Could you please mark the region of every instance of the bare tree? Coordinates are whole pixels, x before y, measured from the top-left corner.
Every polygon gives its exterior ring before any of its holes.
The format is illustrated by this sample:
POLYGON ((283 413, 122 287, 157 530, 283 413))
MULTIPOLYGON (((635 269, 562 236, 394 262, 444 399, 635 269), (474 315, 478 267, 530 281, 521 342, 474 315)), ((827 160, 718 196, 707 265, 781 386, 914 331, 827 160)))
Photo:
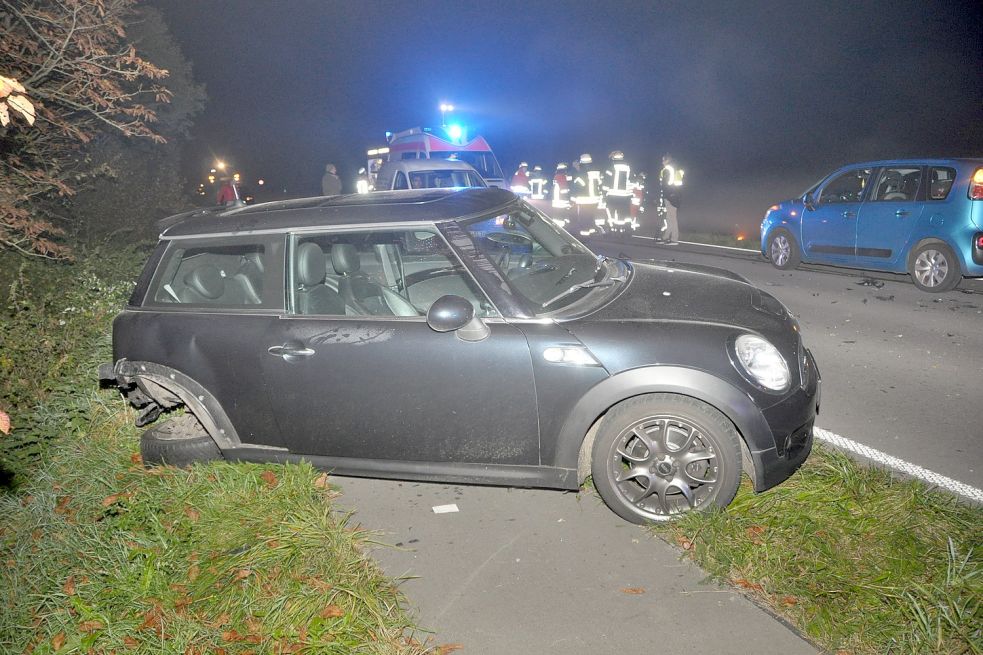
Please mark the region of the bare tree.
POLYGON ((40 207, 39 199, 52 196, 68 196, 95 173, 85 156, 85 147, 100 131, 111 131, 130 137, 163 143, 164 139, 151 126, 157 119, 151 104, 170 102, 170 92, 160 83, 169 73, 140 57, 126 35, 126 21, 133 15, 136 0, 0 0, 0 74, 20 82, 23 92, 18 95, 32 100, 37 120, 33 127, 12 121, 0 128, 0 246, 51 258, 67 257, 70 250, 55 240, 61 230, 40 207))

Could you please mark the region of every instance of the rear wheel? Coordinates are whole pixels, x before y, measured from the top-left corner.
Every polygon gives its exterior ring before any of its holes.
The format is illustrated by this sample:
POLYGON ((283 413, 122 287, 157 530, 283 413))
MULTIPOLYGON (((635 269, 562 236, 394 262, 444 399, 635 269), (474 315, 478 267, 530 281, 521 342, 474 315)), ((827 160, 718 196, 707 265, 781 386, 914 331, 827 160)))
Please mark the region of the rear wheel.
POLYGON ((793 236, 786 230, 782 229, 778 229, 769 237, 768 246, 769 259, 776 268, 784 270, 795 268, 801 261, 799 248, 793 236))
POLYGON ((922 245, 913 252, 910 259, 909 272, 916 287, 926 292, 944 292, 954 288, 961 282, 962 277, 958 260, 952 250, 945 243, 934 242, 922 245))
POLYGON ((722 413, 708 404, 690 397, 673 394, 649 394, 629 399, 611 409, 601 423, 593 446, 591 469, 594 484, 604 501, 618 515, 635 524, 666 521, 688 511, 699 511, 728 505, 736 495, 741 473, 741 455, 739 437, 735 428, 722 413))
POLYGON ((144 465, 170 465, 178 467, 186 467, 194 463, 224 459, 220 450, 195 417, 189 413, 161 422, 146 430, 141 436, 140 450, 144 465))

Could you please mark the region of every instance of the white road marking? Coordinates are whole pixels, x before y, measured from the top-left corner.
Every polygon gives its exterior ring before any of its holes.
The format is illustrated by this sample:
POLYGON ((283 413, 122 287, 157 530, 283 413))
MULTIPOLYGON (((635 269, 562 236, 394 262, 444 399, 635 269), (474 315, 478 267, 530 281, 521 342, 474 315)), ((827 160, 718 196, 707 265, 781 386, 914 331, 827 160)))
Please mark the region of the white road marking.
POLYGON ((813 433, 816 438, 837 448, 857 454, 877 463, 899 471, 930 484, 979 503, 983 503, 983 490, 945 476, 859 443, 847 438, 816 426, 813 433))

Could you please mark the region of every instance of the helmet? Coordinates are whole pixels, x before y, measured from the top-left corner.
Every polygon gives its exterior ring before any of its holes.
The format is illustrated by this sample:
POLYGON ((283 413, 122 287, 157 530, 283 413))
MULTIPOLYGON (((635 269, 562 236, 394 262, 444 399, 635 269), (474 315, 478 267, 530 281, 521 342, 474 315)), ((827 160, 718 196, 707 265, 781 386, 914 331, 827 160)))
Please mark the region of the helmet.
POLYGON ((528 163, 523 161, 519 164, 519 168, 528 168, 528 163))
POLYGON ((533 170, 537 172, 541 172, 542 171, 542 167, 538 165, 534 166, 533 170))
POLYGON ((557 170, 564 170, 567 168, 567 164, 562 162, 561 162, 557 164, 556 169, 557 170))
POLYGON ((592 163, 592 158, 590 154, 586 153, 585 153, 581 155, 580 154, 579 162, 582 164, 588 164, 592 163))
POLYGON ((616 150, 610 153, 609 158, 612 160, 619 161, 624 160, 624 155, 622 151, 616 150))

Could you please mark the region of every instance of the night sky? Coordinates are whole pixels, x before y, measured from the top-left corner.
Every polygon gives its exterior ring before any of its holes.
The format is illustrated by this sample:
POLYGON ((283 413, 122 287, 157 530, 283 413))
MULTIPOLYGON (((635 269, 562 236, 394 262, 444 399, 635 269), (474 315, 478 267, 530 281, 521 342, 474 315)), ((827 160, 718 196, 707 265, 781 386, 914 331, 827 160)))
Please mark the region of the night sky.
POLYGON ((597 160, 620 148, 634 168, 656 172, 660 155, 669 151, 685 170, 687 187, 680 214, 681 229, 710 227, 755 232, 767 206, 795 195, 835 167, 852 161, 907 156, 983 156, 983 3, 977 2, 590 2, 360 2, 221 0, 156 0, 209 97, 207 108, 199 118, 185 156, 190 179, 202 176, 214 154, 229 158, 249 181, 261 177, 290 196, 317 195, 325 161, 336 162, 348 191, 366 149, 384 144, 385 131, 440 124, 439 103, 447 100, 457 107, 455 119, 489 140, 508 176, 522 159, 552 172, 556 164, 590 151, 597 160))

